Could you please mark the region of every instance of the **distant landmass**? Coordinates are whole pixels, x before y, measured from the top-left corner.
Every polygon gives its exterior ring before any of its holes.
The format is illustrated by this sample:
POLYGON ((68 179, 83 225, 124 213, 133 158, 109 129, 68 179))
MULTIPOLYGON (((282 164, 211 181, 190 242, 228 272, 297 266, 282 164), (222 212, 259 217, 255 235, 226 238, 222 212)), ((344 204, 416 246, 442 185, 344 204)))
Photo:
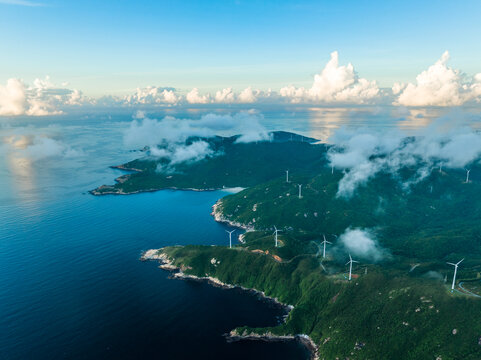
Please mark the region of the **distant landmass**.
MULTIPOLYGON (((94 195, 123 194, 168 189, 212 190, 239 186, 246 189, 220 199, 212 209, 216 220, 247 231, 240 236, 241 245, 227 246, 176 246, 148 251, 142 258, 160 260, 163 268, 173 272, 175 277, 206 280, 218 286, 238 286, 259 291, 292 309, 283 325, 266 328, 239 327, 226 336, 230 339, 261 338, 266 340, 299 338, 312 349, 313 357, 328 359, 481 359, 481 183, 475 174, 467 183, 462 172, 454 169, 435 169, 422 180, 407 187, 391 174, 381 172, 356 190, 352 198, 338 196, 338 185, 345 172, 328 167, 327 156, 330 146, 305 137, 285 132, 274 132, 271 140, 255 143, 238 143, 237 137, 204 139, 213 150, 213 155, 196 162, 187 162, 170 166, 168 159, 145 157, 117 167, 132 172, 118 178, 116 185, 104 185, 92 191, 94 195), (445 262, 455 263, 464 258, 457 273, 454 289, 451 291, 454 267, 445 262), (355 261, 349 275, 349 252, 355 261), (277 246, 273 232, 277 227, 277 246)), ((417 172, 416 164, 402 169, 401 176, 417 172)), ((481 173, 480 167, 473 167, 472 174, 481 173)), ((190 144, 199 138, 189 138, 190 144)))

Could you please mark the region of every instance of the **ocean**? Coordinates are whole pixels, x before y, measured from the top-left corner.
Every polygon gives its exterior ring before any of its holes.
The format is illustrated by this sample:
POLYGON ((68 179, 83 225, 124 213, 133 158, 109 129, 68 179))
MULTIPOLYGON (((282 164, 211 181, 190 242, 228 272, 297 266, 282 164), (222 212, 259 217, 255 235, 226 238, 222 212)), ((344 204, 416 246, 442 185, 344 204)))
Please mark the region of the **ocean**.
MULTIPOLYGON (((109 168, 143 155, 122 145, 123 134, 133 114, 82 114, 52 117, 2 119, 0 126, 0 359, 298 359, 307 359, 309 355, 306 349, 296 341, 268 343, 260 341, 225 342, 223 334, 238 326, 272 326, 281 322, 286 312, 269 302, 237 289, 225 290, 203 283, 168 279, 168 273, 158 268, 156 262, 139 262, 142 250, 177 244, 228 244, 227 227, 214 221, 210 214, 211 207, 225 192, 162 191, 125 196, 92 197, 88 191, 102 184, 110 184, 123 172, 109 168)), ((326 141, 339 126, 395 127, 410 130, 427 124, 434 115, 393 114, 377 109, 301 109, 287 112, 265 111, 263 124, 271 130, 291 130, 326 141)), ((203 111, 174 113, 178 117, 198 117, 203 111)), ((173 114, 168 111, 156 115, 173 114)))

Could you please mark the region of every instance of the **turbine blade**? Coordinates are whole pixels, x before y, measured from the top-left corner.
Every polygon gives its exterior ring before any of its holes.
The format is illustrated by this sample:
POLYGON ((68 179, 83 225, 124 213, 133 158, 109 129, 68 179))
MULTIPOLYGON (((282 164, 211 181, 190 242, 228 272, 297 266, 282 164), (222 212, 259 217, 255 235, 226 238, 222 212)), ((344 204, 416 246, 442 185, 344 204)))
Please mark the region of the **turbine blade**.
POLYGON ((446 263, 454 266, 456 266, 456 264, 448 262, 446 263))
POLYGON ((463 259, 459 261, 456 265, 459 265, 464 259, 463 257, 463 259))

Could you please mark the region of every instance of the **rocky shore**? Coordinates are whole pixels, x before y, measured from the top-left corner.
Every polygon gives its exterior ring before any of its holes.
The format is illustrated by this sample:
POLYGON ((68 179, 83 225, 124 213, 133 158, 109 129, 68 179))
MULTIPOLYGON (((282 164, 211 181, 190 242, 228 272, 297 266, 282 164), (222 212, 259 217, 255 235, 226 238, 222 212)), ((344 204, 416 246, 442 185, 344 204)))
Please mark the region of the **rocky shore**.
MULTIPOLYGON (((235 222, 225 217, 221 210, 222 206, 222 199, 220 199, 212 206, 212 210, 211 215, 214 217, 215 221, 229 225, 229 226, 239 228, 245 230, 246 232, 253 231, 254 231, 254 228, 238 222, 235 222)), ((243 242, 242 240, 243 236, 239 236, 239 241, 243 242)))
MULTIPOLYGON (((125 191, 122 189, 114 188, 114 185, 103 185, 95 189, 89 191, 89 193, 96 196, 109 195, 129 195, 147 192, 154 192, 162 190, 169 190, 192 191, 200 192, 207 191, 216 191, 222 189, 210 188, 203 189, 193 188, 187 188, 167 187, 157 188, 145 189, 130 191, 125 191)), ((116 181, 119 182, 117 177, 116 181)))
MULTIPOLYGON (((208 276, 204 277, 200 277, 183 272, 189 268, 174 266, 174 259, 170 259, 167 254, 163 253, 161 249, 151 249, 144 252, 139 259, 142 261, 158 261, 162 264, 158 267, 164 270, 171 271, 171 278, 206 282, 214 286, 226 289, 230 289, 237 288, 257 295, 263 299, 270 301, 290 312, 294 307, 291 305, 280 302, 277 298, 269 297, 263 292, 256 289, 239 286, 225 283, 216 278, 208 276)), ((311 360, 318 360, 318 347, 309 336, 304 334, 290 335, 275 335, 271 333, 260 334, 252 333, 247 333, 239 334, 236 329, 225 335, 227 341, 253 340, 274 341, 290 341, 294 340, 299 341, 308 348, 311 354, 311 360)))
POLYGON ((284 341, 291 341, 293 340, 298 341, 304 345, 310 351, 311 355, 311 360, 319 360, 318 350, 317 346, 308 335, 303 334, 293 335, 277 335, 267 332, 263 334, 251 333, 245 333, 239 334, 236 328, 229 333, 225 335, 227 341, 229 342, 247 340, 257 340, 269 342, 284 341))

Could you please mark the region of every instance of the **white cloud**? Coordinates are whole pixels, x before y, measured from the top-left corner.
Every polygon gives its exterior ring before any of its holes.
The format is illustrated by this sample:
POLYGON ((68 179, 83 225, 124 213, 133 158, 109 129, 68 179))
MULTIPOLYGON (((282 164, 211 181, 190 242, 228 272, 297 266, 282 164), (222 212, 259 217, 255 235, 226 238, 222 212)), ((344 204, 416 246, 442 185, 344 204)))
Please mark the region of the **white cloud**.
POLYGON ((481 155, 481 134, 469 126, 459 126, 457 122, 450 117, 439 119, 423 130, 415 138, 407 139, 400 132, 394 131, 387 132, 373 129, 362 129, 354 131, 340 130, 332 138, 334 145, 329 151, 328 156, 331 166, 344 171, 344 175, 340 181, 337 196, 349 198, 353 195, 358 186, 364 184, 382 171, 392 174, 399 178, 399 170, 408 166, 417 166, 417 171, 411 178, 402 180, 403 187, 407 189, 411 186, 423 180, 430 174, 433 167, 442 163, 444 167, 457 168, 461 169, 480 159, 481 155))
POLYGON ((377 262, 390 257, 389 253, 379 245, 373 233, 367 229, 353 229, 349 228, 339 237, 339 241, 346 251, 356 258, 377 262))
POLYGON ((15 116, 22 115, 37 116, 54 115, 63 113, 61 107, 72 105, 80 105, 88 101, 82 95, 80 91, 56 87, 50 80, 48 76, 44 79, 35 79, 33 86, 28 86, 22 81, 18 79, 9 79, 5 86, 0 85, 0 116, 15 116))
POLYGON ((175 93, 175 89, 171 88, 157 87, 153 86, 149 86, 144 88, 137 88, 135 93, 131 95, 127 95, 123 100, 128 104, 133 105, 141 104, 146 105, 165 104, 172 105, 176 104, 181 101, 181 97, 175 93))
POLYGON ((215 102, 220 103, 233 103, 235 100, 235 96, 232 90, 232 88, 226 88, 224 89, 216 92, 215 97, 215 102))
POLYGON ((252 89, 252 87, 248 87, 242 91, 239 95, 238 98, 238 102, 243 103, 253 103, 257 101, 257 98, 252 89))
POLYGON ((170 160, 169 165, 173 165, 184 162, 195 162, 203 159, 210 156, 214 155, 214 151, 210 147, 208 143, 204 141, 196 141, 190 144, 176 144, 170 143, 166 148, 162 148, 152 147, 150 151, 151 155, 155 157, 165 158, 170 160))
POLYGON ((0 115, 21 115, 25 113, 26 101, 25 85, 20 80, 16 79, 9 79, 5 86, 0 85, 0 115))
POLYGON ((319 75, 315 75, 313 84, 310 89, 298 88, 291 85, 280 89, 280 95, 295 103, 305 102, 342 103, 365 103, 379 97, 379 89, 375 81, 371 81, 361 78, 355 73, 353 65, 349 63, 347 66, 339 66, 338 51, 331 52, 331 58, 319 75))
POLYGON ((190 104, 205 104, 210 102, 210 96, 208 95, 200 95, 199 92, 198 88, 193 88, 190 92, 186 94, 186 101, 190 104))
POLYGON ((174 117, 168 116, 160 120, 152 119, 146 117, 140 120, 139 116, 146 116, 143 112, 137 112, 134 119, 124 134, 124 143, 127 148, 141 148, 145 146, 151 147, 173 143, 184 144, 189 137, 196 136, 209 138, 218 135, 224 135, 228 136, 239 135, 238 142, 264 141, 270 139, 269 132, 261 125, 262 115, 248 111, 242 111, 233 115, 227 114, 222 115, 211 113, 201 116, 200 119, 179 119, 174 117))
POLYGON ((3 144, 2 149, 3 152, 11 153, 17 157, 27 158, 31 160, 40 160, 55 157, 63 157, 68 158, 80 156, 84 152, 72 148, 60 140, 55 139, 44 135, 33 135, 29 133, 28 128, 20 128, 15 130, 11 135, 0 138, 1 143, 3 144))
POLYGON ((400 94, 394 102, 395 105, 414 106, 459 106, 470 100, 477 99, 478 101, 481 94, 481 74, 477 74, 471 79, 466 77, 458 70, 452 68, 447 65, 450 56, 448 51, 444 51, 440 59, 416 77, 416 84, 410 83, 406 85, 398 83, 394 84, 392 89, 394 95, 400 94))

